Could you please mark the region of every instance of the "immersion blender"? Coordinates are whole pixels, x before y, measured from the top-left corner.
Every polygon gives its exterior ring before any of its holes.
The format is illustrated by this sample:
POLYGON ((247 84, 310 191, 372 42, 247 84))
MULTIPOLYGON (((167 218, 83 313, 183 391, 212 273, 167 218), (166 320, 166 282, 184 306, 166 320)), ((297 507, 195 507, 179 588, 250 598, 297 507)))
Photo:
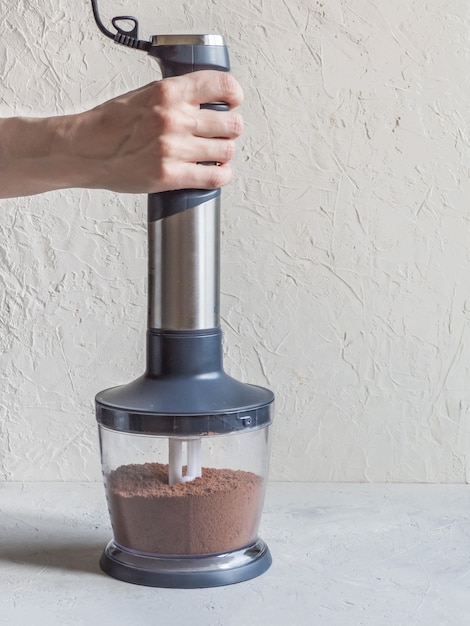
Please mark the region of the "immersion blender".
MULTIPOLYGON (((187 189, 148 195, 148 295, 147 372, 129 384, 102 391, 96 397, 96 411, 99 427, 103 472, 114 537, 105 549, 100 562, 102 569, 119 580, 150 586, 190 588, 217 586, 243 581, 262 574, 271 564, 270 552, 257 533, 263 505, 269 458, 269 428, 274 414, 274 396, 270 390, 238 381, 224 373, 219 313, 220 287, 220 190, 187 189), (158 491, 151 491, 159 471, 163 476, 158 491)), ((205 69, 229 71, 228 50, 221 35, 156 35, 148 41, 138 40, 138 22, 133 16, 113 17, 114 34, 102 24, 95 1, 91 0, 95 21, 102 32, 117 43, 141 50, 158 60, 163 78, 205 69), (132 30, 122 30, 119 22, 132 22, 132 30)), ((207 103, 200 106, 227 111, 225 103, 207 103)))

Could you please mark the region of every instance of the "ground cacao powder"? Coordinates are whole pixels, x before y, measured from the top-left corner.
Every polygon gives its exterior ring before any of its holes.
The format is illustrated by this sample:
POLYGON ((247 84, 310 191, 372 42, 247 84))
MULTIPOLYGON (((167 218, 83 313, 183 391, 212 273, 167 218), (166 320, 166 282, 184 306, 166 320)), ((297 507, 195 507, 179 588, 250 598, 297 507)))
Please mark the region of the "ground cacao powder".
POLYGON ((115 541, 122 547, 140 552, 165 555, 189 555, 222 553, 242 548, 253 543, 256 539, 263 500, 263 479, 253 473, 239 470, 203 468, 202 477, 188 482, 169 486, 168 481, 168 465, 157 463, 122 465, 107 476, 107 495, 115 541))

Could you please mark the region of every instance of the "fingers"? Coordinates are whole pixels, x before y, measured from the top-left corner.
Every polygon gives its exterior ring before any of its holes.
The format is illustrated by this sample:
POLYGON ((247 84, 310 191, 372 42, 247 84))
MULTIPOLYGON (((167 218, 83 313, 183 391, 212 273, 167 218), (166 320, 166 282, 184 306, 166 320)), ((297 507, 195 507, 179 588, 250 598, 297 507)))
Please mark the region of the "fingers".
POLYGON ((243 129, 243 120, 240 114, 233 110, 243 102, 243 93, 239 84, 229 73, 205 70, 198 72, 164 79, 148 86, 147 90, 137 94, 139 98, 151 97, 143 107, 150 105, 149 109, 151 117, 150 125, 154 139, 155 170, 157 180, 152 184, 152 188, 163 190, 190 188, 213 189, 226 185, 232 179, 232 171, 229 164, 235 153, 235 139, 239 137, 243 129), (216 111, 209 109, 201 109, 199 105, 210 102, 226 102, 229 106, 229 111, 216 111), (201 163, 216 163, 220 165, 205 165, 201 163))
POLYGON ((188 142, 175 147, 175 152, 171 156, 178 158, 183 162, 194 163, 208 162, 227 163, 235 156, 235 143, 233 140, 217 139, 204 139, 194 138, 192 142, 188 142))
POLYGON ((226 102, 231 108, 235 108, 243 103, 243 92, 241 87, 232 75, 225 72, 210 70, 205 70, 192 73, 183 77, 175 77, 175 80, 184 78, 184 87, 186 100, 194 105, 198 105, 209 102, 226 102))
POLYGON ((235 139, 241 135, 243 131, 243 117, 237 113, 232 111, 228 112, 220 112, 202 109, 195 116, 195 126, 193 132, 196 137, 211 138, 216 138, 235 139))
POLYGON ((197 165, 188 163, 180 167, 175 183, 175 188, 213 189, 217 189, 226 185, 232 180, 232 171, 231 166, 227 163, 219 166, 203 165, 197 165))
POLYGON ((175 102, 184 102, 199 108, 201 104, 212 102, 226 102, 232 110, 243 103, 243 92, 241 86, 230 73, 212 70, 204 70, 179 76, 167 78, 152 84, 154 91, 155 104, 163 106, 174 105, 175 102))
POLYGON ((175 106, 171 109, 159 107, 154 110, 155 120, 155 125, 160 133, 176 136, 181 135, 204 138, 211 138, 234 139, 240 136, 243 131, 243 118, 237 113, 232 111, 228 112, 221 112, 196 108, 190 111, 175 106))

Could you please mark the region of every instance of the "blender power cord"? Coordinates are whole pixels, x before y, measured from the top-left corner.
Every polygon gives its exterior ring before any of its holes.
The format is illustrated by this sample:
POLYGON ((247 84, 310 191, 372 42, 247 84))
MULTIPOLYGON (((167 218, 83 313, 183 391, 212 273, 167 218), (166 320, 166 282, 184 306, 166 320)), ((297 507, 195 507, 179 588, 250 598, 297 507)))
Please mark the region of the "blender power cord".
POLYGON ((96 24, 103 34, 117 43, 125 46, 141 50, 148 51, 151 45, 149 41, 141 40, 138 39, 138 20, 132 16, 117 16, 112 19, 112 23, 116 30, 115 33, 106 28, 101 19, 98 11, 97 0, 91 0, 92 9, 96 24), (122 21, 132 22, 133 26, 131 30, 123 29, 117 22, 122 21))

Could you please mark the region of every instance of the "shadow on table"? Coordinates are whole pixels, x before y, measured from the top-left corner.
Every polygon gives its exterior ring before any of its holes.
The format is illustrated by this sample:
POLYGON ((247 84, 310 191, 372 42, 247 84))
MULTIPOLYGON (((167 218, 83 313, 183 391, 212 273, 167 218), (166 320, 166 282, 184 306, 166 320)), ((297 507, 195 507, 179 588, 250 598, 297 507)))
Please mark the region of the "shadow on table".
POLYGON ((53 513, 36 517, 22 513, 16 515, 5 515, 0 521, 0 567, 10 564, 32 566, 68 571, 74 571, 97 574, 102 574, 99 564, 99 560, 104 547, 111 537, 110 529, 101 525, 97 526, 94 522, 90 523, 86 520, 67 519, 67 513, 58 516, 53 513))
POLYGON ((29 544, 27 540, 20 543, 11 543, 7 545, 0 545, 0 567, 2 562, 18 565, 24 564, 30 566, 37 566, 43 568, 50 568, 67 571, 77 571, 96 574, 102 574, 99 564, 99 560, 104 547, 103 542, 86 542, 76 543, 46 540, 42 543, 37 540, 29 544))

